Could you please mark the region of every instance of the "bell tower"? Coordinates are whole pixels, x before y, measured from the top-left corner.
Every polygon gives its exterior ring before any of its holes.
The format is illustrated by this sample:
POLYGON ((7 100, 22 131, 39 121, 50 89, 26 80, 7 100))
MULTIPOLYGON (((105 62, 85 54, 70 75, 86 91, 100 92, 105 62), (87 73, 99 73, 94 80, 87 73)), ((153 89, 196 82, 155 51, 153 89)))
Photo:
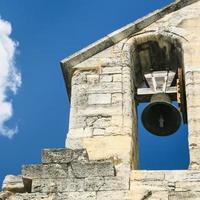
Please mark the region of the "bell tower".
POLYGON ((200 0, 178 0, 166 7, 153 13, 114 32, 60 62, 70 102, 70 114, 69 129, 66 137, 65 148, 57 149, 43 149, 42 154, 42 164, 22 166, 22 176, 6 176, 3 185, 3 191, 0 195, 0 199, 7 200, 37 200, 41 199, 52 200, 172 200, 188 199, 186 200, 200 200, 200 89, 200 59, 199 55, 200 49, 200 0), (137 105, 144 102, 148 103, 142 114, 142 121, 145 128, 151 133, 164 139, 175 133, 179 128, 181 123, 188 123, 188 136, 190 156, 190 163, 187 170, 140 170, 139 166, 138 145, 138 120, 137 105), (177 101, 178 106, 173 105, 173 101, 177 101))
MULTIPOLYGON (((199 28, 194 26, 194 21, 199 20, 199 12, 196 8, 200 6, 199 1, 178 1, 173 4, 174 11, 155 21, 151 21, 154 15, 152 15, 147 19, 142 20, 143 28, 138 24, 133 26, 142 28, 120 39, 121 35, 112 34, 103 40, 104 45, 104 51, 100 50, 98 41, 95 46, 90 46, 78 55, 64 59, 61 63, 66 82, 68 86, 68 91, 71 91, 71 101, 70 126, 66 142, 66 147, 73 148, 85 148, 91 160, 111 159, 115 166, 117 177, 129 177, 130 189, 128 193, 134 199, 191 199, 200 198, 200 194, 195 188, 189 187, 192 183, 197 184, 197 176, 193 183, 189 177, 198 175, 200 169, 198 152, 200 153, 197 134, 198 130, 198 114, 194 115, 195 109, 198 109, 197 98, 198 94, 197 85, 198 63, 196 56, 198 36, 199 28), (188 136, 190 155, 190 162, 188 170, 176 170, 168 171, 164 170, 156 171, 140 170, 139 166, 138 149, 138 126, 137 105, 143 102, 148 103, 143 112, 141 118, 144 127, 151 133, 159 137, 165 136, 164 138, 176 133, 182 123, 188 124, 189 130, 188 136), (77 56, 80 60, 77 63, 77 56), (175 107, 173 102, 177 102, 175 107)), ((163 14, 165 10, 159 11, 159 15, 163 14)))

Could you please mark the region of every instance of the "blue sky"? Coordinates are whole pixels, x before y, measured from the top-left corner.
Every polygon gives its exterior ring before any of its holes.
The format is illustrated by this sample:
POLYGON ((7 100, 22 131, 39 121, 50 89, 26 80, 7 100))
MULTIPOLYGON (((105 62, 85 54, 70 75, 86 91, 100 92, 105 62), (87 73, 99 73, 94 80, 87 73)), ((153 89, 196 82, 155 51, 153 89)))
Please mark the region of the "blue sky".
MULTIPOLYGON (((20 174, 22 164, 40 163, 40 149, 47 148, 64 147, 64 143, 68 126, 69 104, 63 78, 59 64, 60 60, 93 42, 111 32, 173 1, 169 0, 158 1, 152 0, 142 0, 138 1, 130 0, 103 0, 99 1, 95 0, 61 0, 57 1, 39 0, 0 0, 0 15, 2 19, 9 21, 12 25, 12 32, 11 37, 20 43, 17 49, 16 64, 22 75, 22 84, 16 96, 11 96, 13 104, 14 114, 12 118, 5 124, 11 128, 17 124, 19 129, 17 134, 11 139, 0 135, 0 184, 6 174, 20 174)), ((182 126, 180 131, 176 134, 169 137, 160 138, 146 133, 146 132, 139 121, 139 129, 140 165, 142 169, 175 169, 186 168, 188 164, 187 134, 186 127, 182 126)), ((139 113, 140 113, 144 104, 139 107, 139 113)))

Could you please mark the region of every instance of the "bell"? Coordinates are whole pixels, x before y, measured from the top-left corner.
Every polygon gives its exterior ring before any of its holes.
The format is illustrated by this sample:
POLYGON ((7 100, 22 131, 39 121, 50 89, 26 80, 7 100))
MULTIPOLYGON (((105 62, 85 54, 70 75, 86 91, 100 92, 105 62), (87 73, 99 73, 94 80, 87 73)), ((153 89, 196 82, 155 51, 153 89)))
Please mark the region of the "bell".
POLYGON ((167 136, 172 134, 176 132, 179 128, 181 124, 181 117, 180 113, 175 106, 174 107, 171 103, 170 97, 166 94, 164 93, 160 93, 158 94, 154 94, 151 98, 151 100, 147 107, 144 110, 142 114, 142 122, 145 128, 151 133, 158 136, 167 136))

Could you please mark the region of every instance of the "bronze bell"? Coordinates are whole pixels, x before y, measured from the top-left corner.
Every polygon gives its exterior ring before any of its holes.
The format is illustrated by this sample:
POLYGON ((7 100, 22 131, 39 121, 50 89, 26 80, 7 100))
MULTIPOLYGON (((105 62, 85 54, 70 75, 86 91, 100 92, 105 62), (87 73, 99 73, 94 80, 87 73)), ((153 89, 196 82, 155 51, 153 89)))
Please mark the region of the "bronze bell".
POLYGON ((175 106, 174 107, 171 103, 170 97, 166 94, 164 93, 160 93, 158 94, 154 94, 151 98, 151 100, 147 107, 144 110, 142 114, 142 122, 145 128, 151 133, 158 136, 167 136, 172 134, 176 132, 179 128, 181 124, 181 117, 180 113, 175 106))

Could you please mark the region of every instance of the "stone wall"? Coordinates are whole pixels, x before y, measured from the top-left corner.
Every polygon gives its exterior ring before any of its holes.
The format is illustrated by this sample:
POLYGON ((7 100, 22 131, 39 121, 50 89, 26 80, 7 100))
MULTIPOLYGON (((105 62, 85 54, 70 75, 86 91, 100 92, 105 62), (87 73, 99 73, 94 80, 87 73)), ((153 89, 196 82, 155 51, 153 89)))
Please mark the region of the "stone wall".
POLYGON ((145 171, 141 170, 141 171, 137 170, 131 172, 130 183, 130 189, 131 195, 133 200, 135 199, 140 200, 144 199, 161 200, 159 199, 166 200, 177 200, 181 199, 190 200, 200 200, 200 171, 190 170, 182 170, 176 171, 178 170, 160 171, 145 171))
POLYGON ((129 173, 125 176, 118 176, 116 173, 116 169, 111 160, 89 161, 87 152, 83 149, 76 150, 66 149, 45 149, 42 154, 42 164, 34 165, 27 165, 22 167, 22 176, 7 176, 4 181, 3 186, 3 191, 0 195, 0 199, 2 200, 6 199, 11 200, 67 200, 105 200, 110 199, 121 200, 127 197, 129 188, 129 173))

